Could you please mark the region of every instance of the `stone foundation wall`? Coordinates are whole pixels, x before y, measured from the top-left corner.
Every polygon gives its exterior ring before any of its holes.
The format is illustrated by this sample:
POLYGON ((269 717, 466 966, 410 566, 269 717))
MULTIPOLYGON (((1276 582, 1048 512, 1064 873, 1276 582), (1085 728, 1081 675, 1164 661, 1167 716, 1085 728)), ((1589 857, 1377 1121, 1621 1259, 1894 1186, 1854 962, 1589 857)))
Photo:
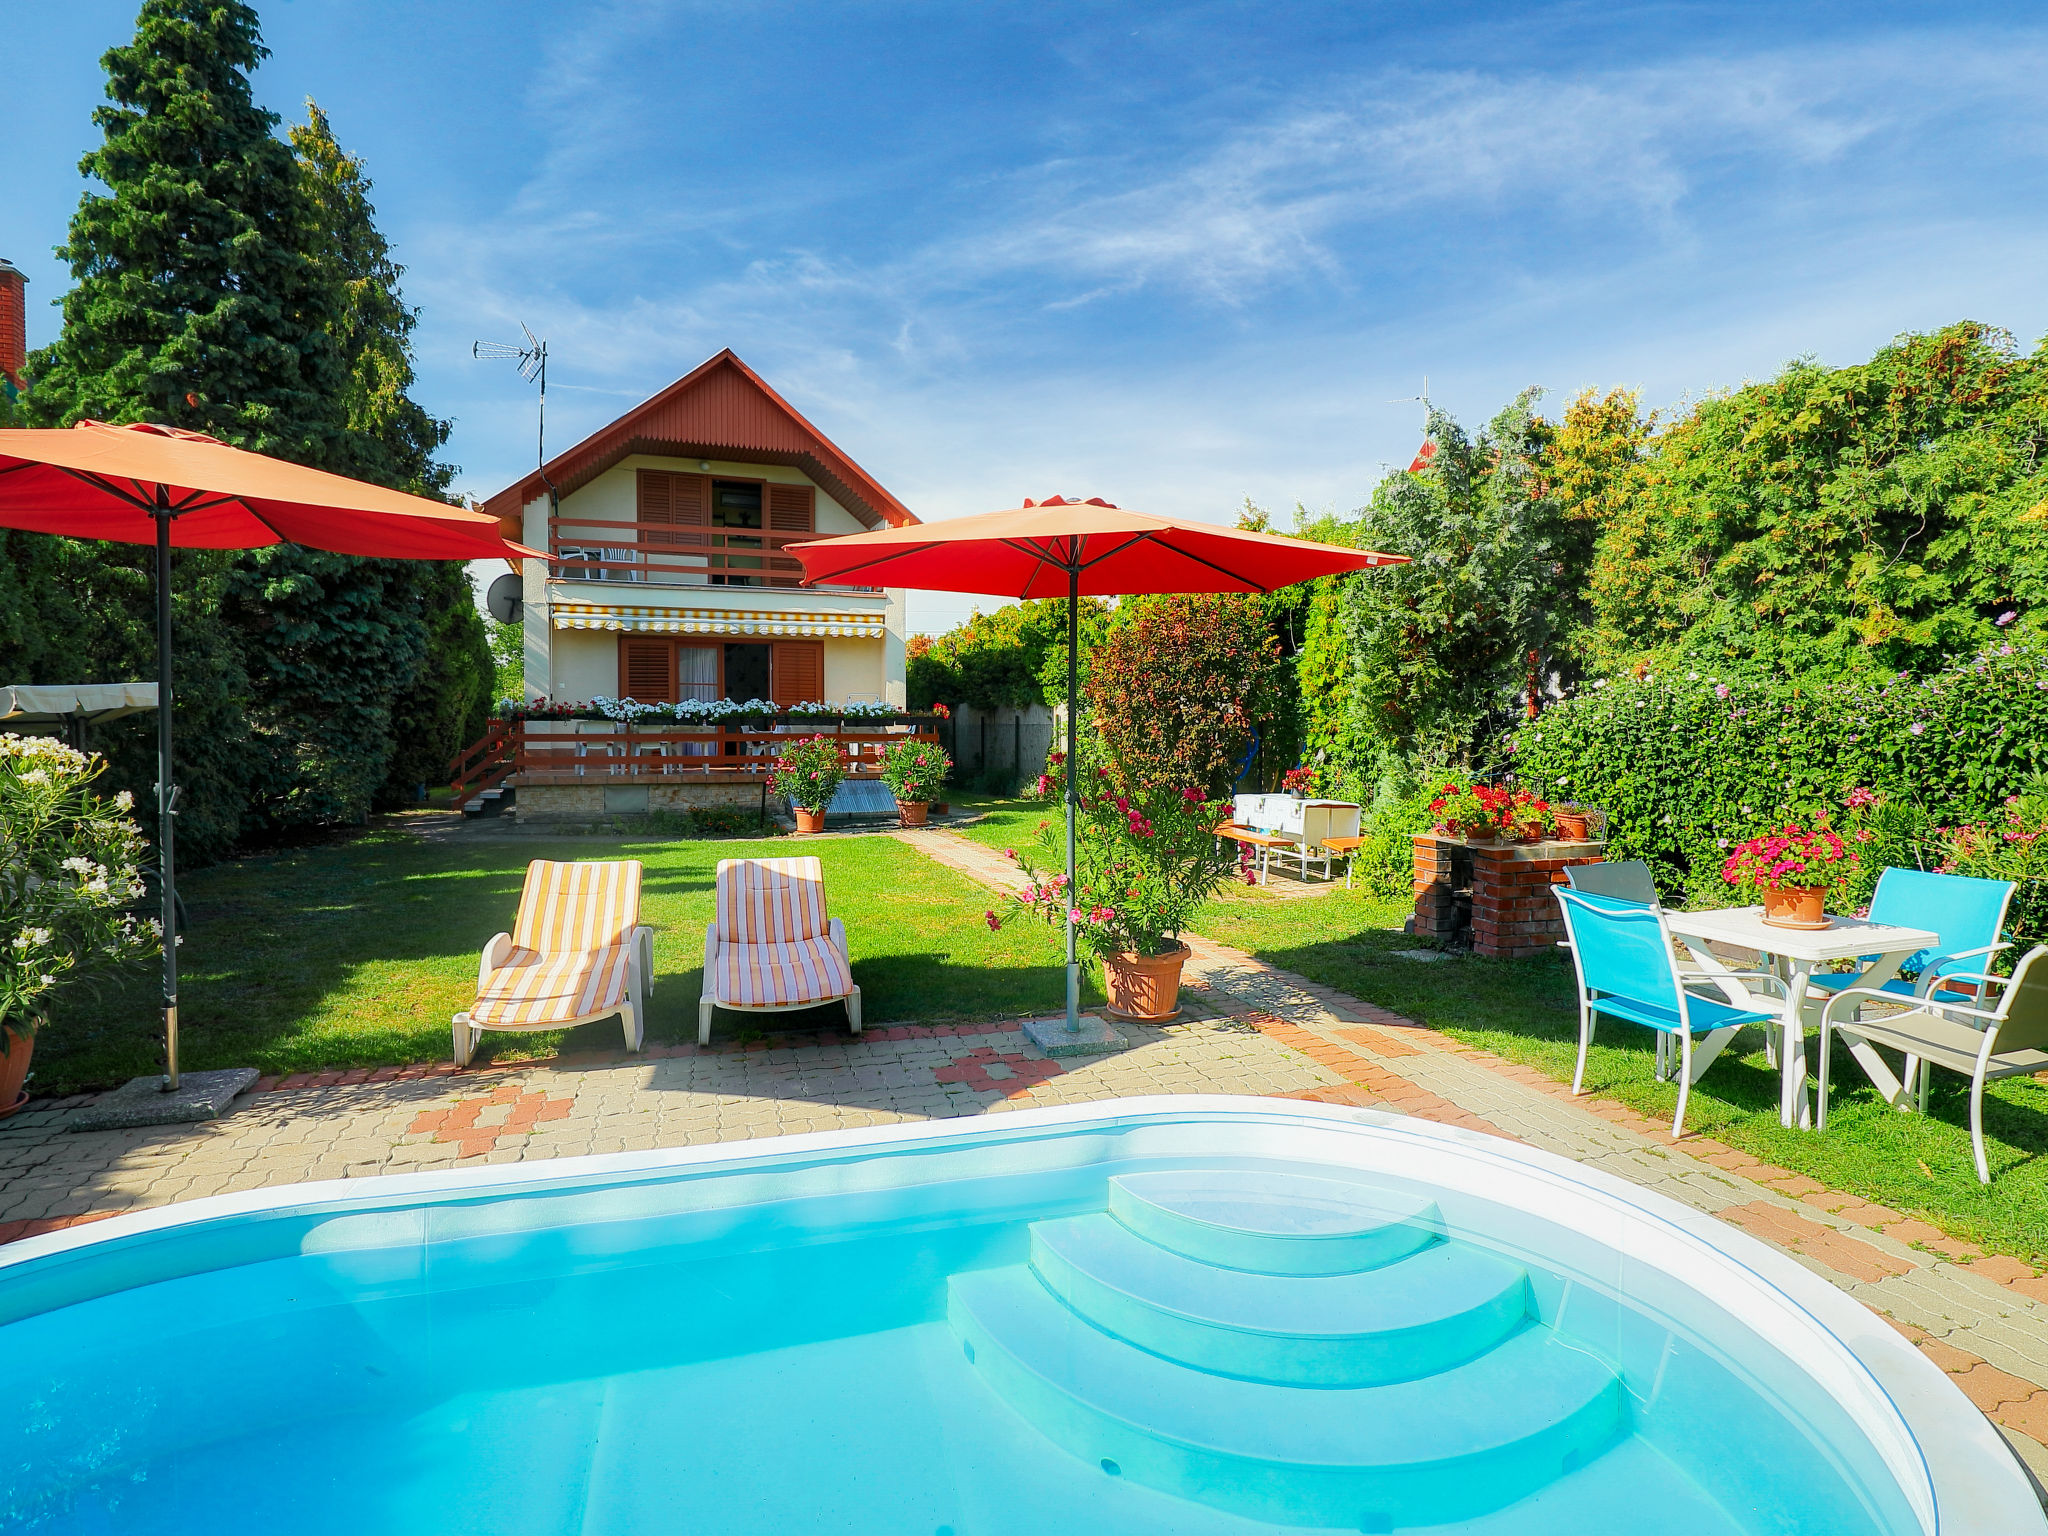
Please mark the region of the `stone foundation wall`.
MULTIPOLYGON (((654 811, 686 812, 699 807, 724 806, 757 813, 761 804, 761 788, 755 783, 696 782, 665 784, 632 784, 518 785, 512 816, 517 824, 586 823, 622 816, 642 815, 654 811)), ((771 792, 766 803, 770 817, 787 814, 786 801, 771 792)))
POLYGON ((1472 937, 1474 954, 1490 958, 1521 958, 1547 952, 1566 936, 1561 915, 1551 889, 1567 867, 1602 862, 1606 844, 1602 841, 1550 841, 1534 844, 1471 844, 1459 839, 1423 834, 1414 837, 1414 932, 1419 938, 1449 938, 1454 907, 1453 849, 1467 850, 1471 861, 1472 937))

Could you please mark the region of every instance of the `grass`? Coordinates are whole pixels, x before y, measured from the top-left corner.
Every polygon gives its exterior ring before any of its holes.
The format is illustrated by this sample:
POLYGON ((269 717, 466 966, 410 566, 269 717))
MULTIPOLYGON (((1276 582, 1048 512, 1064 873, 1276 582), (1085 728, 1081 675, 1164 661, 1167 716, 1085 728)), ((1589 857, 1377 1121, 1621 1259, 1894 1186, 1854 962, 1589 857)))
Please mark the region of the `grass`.
MULTIPOLYGON (((2036 1262, 2048 1257, 2048 1084, 2032 1078, 2007 1079, 1987 1088, 1984 1119, 1994 1183, 1977 1184, 1968 1134, 1967 1083, 1953 1073, 1937 1073, 1928 1116, 1901 1114, 1883 1103, 1846 1050, 1836 1052, 1828 1129, 1822 1134, 1786 1130, 1778 1124, 1778 1073, 1766 1064, 1762 1031, 1745 1031, 1694 1087, 1685 1126, 1780 1167, 1933 1223, 1952 1235, 2036 1262)), ((1505 962, 1458 955, 1428 964, 1397 955, 1418 945, 1400 932, 1409 904, 1341 890, 1313 900, 1286 900, 1261 891, 1228 891, 1203 911, 1199 932, 1569 1083, 1576 1053, 1577 1021, 1569 962, 1561 955, 1505 962)), ((1668 1123, 1676 1103, 1676 1085, 1655 1082, 1651 1032, 1611 1022, 1602 1025, 1589 1056, 1585 1087, 1668 1123)))
MULTIPOLYGON (((196 872, 180 882, 191 922, 182 951, 182 1064, 189 1070, 241 1065, 282 1072, 395 1065, 446 1059, 450 1017, 473 997, 478 953, 491 934, 511 927, 528 859, 637 858, 645 865, 641 917, 656 931, 648 1035, 654 1042, 695 1038, 704 929, 712 916, 714 867, 720 858, 790 855, 788 841, 502 841, 429 844, 402 830, 384 830, 339 843, 240 860, 196 872)), ((935 1023, 1058 1010, 1063 1001, 1063 971, 1052 933, 1040 924, 1014 924, 994 933, 983 923, 984 891, 891 838, 822 838, 803 849, 823 859, 832 914, 845 921, 867 1021, 935 1023)), ((133 975, 101 996, 75 992, 37 1039, 33 1087, 39 1094, 108 1086, 161 1068, 154 973, 133 975)), ((621 1044, 616 1023, 562 1033, 485 1036, 484 1054, 500 1060, 621 1044)), ((787 1021, 829 1026, 844 1018, 837 1007, 787 1021)))

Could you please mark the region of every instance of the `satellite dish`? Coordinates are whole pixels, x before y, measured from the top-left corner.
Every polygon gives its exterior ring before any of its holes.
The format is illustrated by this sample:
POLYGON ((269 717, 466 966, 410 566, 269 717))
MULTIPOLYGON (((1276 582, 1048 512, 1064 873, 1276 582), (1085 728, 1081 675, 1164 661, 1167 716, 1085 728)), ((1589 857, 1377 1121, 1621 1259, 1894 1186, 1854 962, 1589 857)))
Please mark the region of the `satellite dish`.
POLYGON ((494 579, 487 591, 486 605, 493 618, 503 623, 517 623, 523 619, 522 583, 519 574, 507 572, 494 579))

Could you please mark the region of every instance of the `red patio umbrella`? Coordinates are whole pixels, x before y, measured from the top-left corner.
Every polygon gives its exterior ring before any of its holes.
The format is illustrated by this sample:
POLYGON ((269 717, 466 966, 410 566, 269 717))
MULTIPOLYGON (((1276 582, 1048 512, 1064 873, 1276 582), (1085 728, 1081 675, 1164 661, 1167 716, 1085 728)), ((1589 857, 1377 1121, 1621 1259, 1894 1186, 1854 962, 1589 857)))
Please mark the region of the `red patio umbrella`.
POLYGON ((288 543, 344 554, 412 559, 547 558, 502 538, 496 518, 232 447, 205 435, 147 423, 118 426, 84 420, 71 429, 0 430, 0 526, 94 540, 156 545, 158 665, 158 816, 164 939, 163 1013, 166 1042, 166 1090, 178 1088, 178 975, 173 818, 176 813, 172 755, 170 548, 238 549, 288 543))
MULTIPOLYGON (((1014 509, 931 524, 917 524, 786 547, 804 564, 807 584, 857 577, 875 584, 1029 599, 1062 596, 1069 598, 1067 692, 1070 749, 1078 736, 1078 597, 1183 592, 1267 592, 1315 577, 1406 562, 1406 557, 1128 511, 1098 498, 1074 502, 1055 496, 1014 509)), ((1068 750, 1065 777, 1067 889, 1072 890, 1075 876, 1076 753, 1068 750)), ((1079 975, 1073 923, 1066 924, 1066 1030, 1079 1032, 1079 975)))

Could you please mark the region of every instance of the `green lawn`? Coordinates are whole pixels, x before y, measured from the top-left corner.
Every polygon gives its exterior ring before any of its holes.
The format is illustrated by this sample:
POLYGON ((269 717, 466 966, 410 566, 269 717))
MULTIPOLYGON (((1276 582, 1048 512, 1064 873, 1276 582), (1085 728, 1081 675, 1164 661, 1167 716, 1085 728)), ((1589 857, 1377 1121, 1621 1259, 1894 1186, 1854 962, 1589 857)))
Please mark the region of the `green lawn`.
MULTIPOLYGON (((1953 1235, 2034 1261, 2048 1257, 2048 1084, 2033 1079, 2006 1080, 1987 1089, 1985 1119, 1994 1182, 1987 1190, 1975 1180, 1968 1133, 1966 1082, 1952 1073, 1937 1074, 1928 1117, 1901 1114, 1884 1105, 1846 1051, 1838 1052, 1827 1132, 1788 1132, 1777 1123, 1778 1075, 1766 1065, 1761 1031, 1742 1034, 1695 1088, 1688 1103, 1687 1128, 1833 1187, 1932 1221, 1953 1235)), ((1460 956, 1426 964, 1395 955, 1417 944, 1400 932, 1408 904, 1339 890, 1317 900, 1285 900, 1260 892, 1233 890, 1209 905, 1198 926, 1206 935, 1569 1082, 1576 1050, 1576 1015, 1569 962, 1562 954, 1515 962, 1460 956)), ((1651 1032, 1607 1022, 1588 1057, 1586 1087, 1669 1123, 1677 1087, 1654 1081, 1651 1032)))
MULTIPOLYGON (((478 953, 493 932, 510 929, 527 860, 631 857, 646 864, 642 917, 654 930, 655 973, 647 1035, 656 1042, 695 1038, 704 929, 713 913, 713 872, 720 857, 789 856, 790 842, 537 840, 433 844, 394 829, 331 845, 241 860, 196 872, 180 882, 192 922, 182 950, 182 1064, 190 1070, 245 1064, 280 1072, 406 1064, 447 1058, 450 1016, 473 997, 478 953)), ((845 922, 867 1022, 946 1022, 1060 1008, 1064 972, 1049 929, 1021 922, 992 933, 983 922, 987 893, 891 838, 822 838, 804 848, 824 860, 830 909, 845 922)), ((39 1094, 107 1086, 160 1068, 154 976, 136 976, 97 997, 76 992, 37 1040, 33 1087, 39 1094)), ((499 1059, 621 1044, 615 1023, 557 1035, 485 1035, 484 1053, 499 1059)))

